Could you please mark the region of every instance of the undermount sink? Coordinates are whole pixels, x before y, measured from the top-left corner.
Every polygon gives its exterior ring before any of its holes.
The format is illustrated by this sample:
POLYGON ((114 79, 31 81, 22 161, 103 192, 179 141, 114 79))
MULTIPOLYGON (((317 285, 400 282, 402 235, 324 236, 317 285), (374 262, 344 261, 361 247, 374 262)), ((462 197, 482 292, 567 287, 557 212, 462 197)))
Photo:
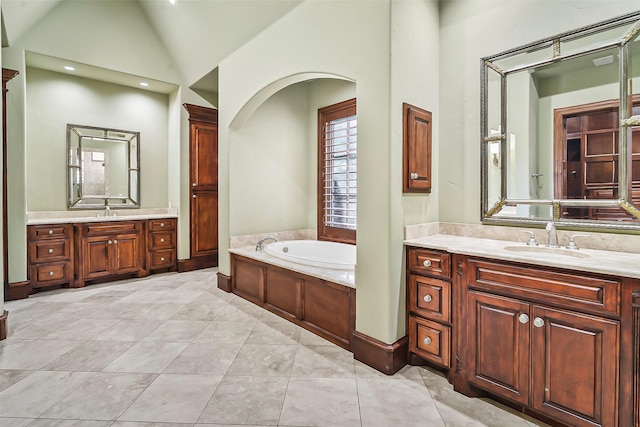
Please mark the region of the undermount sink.
POLYGON ((577 258, 588 258, 591 256, 585 253, 578 250, 572 250, 561 248, 554 248, 543 246, 528 246, 525 245, 521 246, 508 246, 503 249, 514 252, 522 252, 527 253, 538 254, 559 255, 572 257, 577 258))

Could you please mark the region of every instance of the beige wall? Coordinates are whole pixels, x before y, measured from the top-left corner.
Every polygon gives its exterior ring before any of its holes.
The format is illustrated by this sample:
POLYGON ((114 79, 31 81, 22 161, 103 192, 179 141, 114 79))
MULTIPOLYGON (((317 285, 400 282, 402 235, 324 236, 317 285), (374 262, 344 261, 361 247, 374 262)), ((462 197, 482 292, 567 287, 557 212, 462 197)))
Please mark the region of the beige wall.
MULTIPOLYGON (((34 68, 27 68, 27 91, 26 139, 27 211, 65 211, 67 207, 66 200, 67 171, 66 162, 66 124, 75 124, 140 132, 140 160, 141 208, 164 207, 168 205, 167 177, 168 157, 168 129, 167 125, 168 97, 162 94, 34 68)), ((117 184, 118 176, 113 176, 113 184, 117 184)), ((120 179, 125 179, 126 175, 121 174, 120 179)))
POLYGON ((439 192, 440 218, 444 222, 480 223, 480 166, 478 161, 480 153, 480 58, 491 55, 559 33, 638 10, 638 3, 634 1, 609 0, 605 1, 579 1, 523 0, 519 1, 499 0, 459 0, 440 3, 440 116, 441 147, 445 147, 440 154, 439 192))

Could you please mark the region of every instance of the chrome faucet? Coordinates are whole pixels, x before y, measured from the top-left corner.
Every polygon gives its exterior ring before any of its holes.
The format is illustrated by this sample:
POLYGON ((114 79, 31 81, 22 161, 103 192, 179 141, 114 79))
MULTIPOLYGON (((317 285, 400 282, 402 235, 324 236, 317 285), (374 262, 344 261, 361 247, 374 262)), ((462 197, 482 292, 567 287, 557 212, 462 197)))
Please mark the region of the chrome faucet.
POLYGON ((264 249, 264 245, 263 247, 264 242, 268 240, 272 240, 275 242, 279 242, 279 241, 276 237, 272 236, 269 236, 259 240, 256 246, 256 251, 263 251, 264 249))
POLYGON ((103 216, 107 217, 109 216, 110 208, 110 206, 106 206, 105 209, 105 215, 103 216))
POLYGON ((555 248, 559 248, 558 240, 557 231, 555 224, 552 220, 546 224, 545 231, 547 232, 548 236, 548 241, 546 246, 548 247, 555 248))

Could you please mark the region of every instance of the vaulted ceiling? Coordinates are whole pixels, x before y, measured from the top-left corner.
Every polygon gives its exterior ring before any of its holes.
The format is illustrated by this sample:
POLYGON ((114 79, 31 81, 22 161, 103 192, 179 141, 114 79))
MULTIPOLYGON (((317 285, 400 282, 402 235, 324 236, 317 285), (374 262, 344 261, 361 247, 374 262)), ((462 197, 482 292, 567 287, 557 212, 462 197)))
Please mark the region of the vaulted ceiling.
POLYGON ((6 39, 2 43, 10 46, 26 34, 50 13, 64 3, 68 7, 68 3, 94 1, 135 3, 140 7, 157 36, 180 70, 186 82, 191 85, 203 78, 214 73, 221 60, 301 3, 302 0, 175 0, 174 5, 168 0, 2 0, 1 5, 6 39))

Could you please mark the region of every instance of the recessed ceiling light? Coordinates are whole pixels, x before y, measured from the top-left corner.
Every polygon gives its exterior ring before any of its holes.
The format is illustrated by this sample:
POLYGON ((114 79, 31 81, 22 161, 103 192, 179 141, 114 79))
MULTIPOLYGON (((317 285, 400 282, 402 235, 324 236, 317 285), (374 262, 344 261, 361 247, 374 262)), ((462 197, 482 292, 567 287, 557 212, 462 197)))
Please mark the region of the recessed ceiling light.
POLYGON ((150 85, 146 82, 140 82, 139 85, 145 87, 149 86, 150 85))
POLYGON ((74 67, 70 66, 64 66, 64 69, 70 71, 74 71, 75 69, 74 67))
POLYGON ((176 3, 176 0, 169 0, 169 2, 173 5, 177 4, 176 3))

